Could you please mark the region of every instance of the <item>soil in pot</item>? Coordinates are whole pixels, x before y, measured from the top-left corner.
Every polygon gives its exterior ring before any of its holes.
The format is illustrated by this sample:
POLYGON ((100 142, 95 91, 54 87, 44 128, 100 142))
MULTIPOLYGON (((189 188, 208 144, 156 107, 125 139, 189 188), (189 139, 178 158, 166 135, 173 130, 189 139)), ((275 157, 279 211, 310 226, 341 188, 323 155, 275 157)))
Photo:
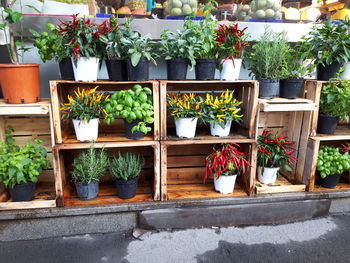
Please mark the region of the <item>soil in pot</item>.
POLYGON ((196 62, 195 68, 195 72, 196 80, 213 80, 215 77, 216 64, 216 60, 214 59, 197 59, 196 62))
POLYGON ((339 122, 339 118, 338 117, 323 115, 319 115, 317 129, 317 133, 328 134, 334 134, 339 122))
POLYGON ((303 83, 304 80, 302 79, 283 79, 282 81, 281 79, 280 92, 280 97, 290 99, 295 99, 300 97, 303 83))
POLYGON ((27 201, 31 201, 34 199, 35 191, 35 183, 31 182, 30 183, 17 185, 14 187, 9 189, 12 201, 14 202, 27 201))
POLYGON ((337 185, 340 179, 341 175, 339 174, 332 174, 334 175, 330 175, 322 179, 322 177, 320 180, 321 186, 327 188, 335 188, 337 185))
POLYGON ((324 66, 322 65, 318 65, 317 68, 317 80, 320 80, 327 81, 331 78, 335 77, 335 74, 338 73, 342 65, 342 64, 335 62, 332 63, 332 64, 324 66))
POLYGON ((39 64, 0 64, 0 84, 4 98, 8 103, 13 104, 23 104, 34 103, 40 101, 40 85, 39 68, 39 64))
POLYGON ((187 78, 188 61, 189 60, 185 59, 177 58, 179 59, 175 59, 167 60, 167 79, 170 80, 186 80, 187 78))
POLYGON ((144 133, 140 131, 136 131, 132 132, 132 128, 135 126, 137 126, 139 122, 141 122, 140 118, 133 121, 130 123, 126 120, 124 118, 124 124, 125 128, 126 136, 128 139, 143 139, 145 135, 144 133))
POLYGON ((97 197, 99 190, 99 182, 92 182, 88 184, 86 184, 79 182, 75 182, 77 193, 80 200, 84 201, 93 199, 97 197))
POLYGON ((59 66, 61 78, 63 80, 75 80, 74 76, 73 65, 72 67, 72 62, 71 58, 64 58, 59 62, 59 66))
POLYGON ((136 67, 132 66, 131 61, 129 58, 127 61, 127 70, 128 80, 133 81, 145 81, 149 80, 149 61, 145 58, 141 58, 137 66, 136 67))
POLYGON ((106 60, 106 65, 109 77, 109 80, 114 81, 127 81, 128 79, 126 62, 125 60, 121 60, 113 59, 111 60, 106 60))
POLYGON ((117 194, 119 198, 124 199, 128 199, 132 198, 136 195, 136 191, 139 177, 137 177, 126 181, 124 180, 116 180, 117 194))
POLYGON ((259 98, 270 99, 276 97, 278 97, 280 93, 280 80, 278 79, 257 79, 259 82, 259 98))

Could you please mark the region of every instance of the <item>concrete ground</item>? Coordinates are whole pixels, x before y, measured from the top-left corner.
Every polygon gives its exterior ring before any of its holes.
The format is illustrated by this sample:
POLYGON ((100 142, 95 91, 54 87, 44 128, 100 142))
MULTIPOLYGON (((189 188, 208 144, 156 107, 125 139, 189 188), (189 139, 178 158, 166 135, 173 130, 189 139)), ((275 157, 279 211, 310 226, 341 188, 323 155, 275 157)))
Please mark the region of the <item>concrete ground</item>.
POLYGON ((289 224, 274 226, 254 226, 242 228, 235 227, 195 229, 167 232, 143 232, 136 229, 133 234, 114 233, 110 234, 95 234, 25 241, 9 242, 0 242, 0 262, 9 263, 33 262, 40 263, 58 263, 71 262, 75 263, 120 262, 145 262, 149 263, 158 262, 164 263, 169 262, 221 262, 257 262, 262 263, 285 262, 350 262, 350 214, 345 214, 289 224))

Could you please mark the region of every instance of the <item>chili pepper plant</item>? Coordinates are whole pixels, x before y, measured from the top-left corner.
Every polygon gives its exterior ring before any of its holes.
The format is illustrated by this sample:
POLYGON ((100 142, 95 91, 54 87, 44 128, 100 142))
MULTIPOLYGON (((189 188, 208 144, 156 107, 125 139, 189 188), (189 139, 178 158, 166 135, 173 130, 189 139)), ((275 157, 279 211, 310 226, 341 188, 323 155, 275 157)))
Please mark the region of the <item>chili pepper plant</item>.
POLYGON ((174 93, 170 94, 167 94, 167 99, 168 111, 169 109, 171 115, 175 117, 176 119, 183 118, 196 118, 200 116, 201 114, 200 110, 202 102, 202 100, 200 96, 196 95, 193 93, 174 93))

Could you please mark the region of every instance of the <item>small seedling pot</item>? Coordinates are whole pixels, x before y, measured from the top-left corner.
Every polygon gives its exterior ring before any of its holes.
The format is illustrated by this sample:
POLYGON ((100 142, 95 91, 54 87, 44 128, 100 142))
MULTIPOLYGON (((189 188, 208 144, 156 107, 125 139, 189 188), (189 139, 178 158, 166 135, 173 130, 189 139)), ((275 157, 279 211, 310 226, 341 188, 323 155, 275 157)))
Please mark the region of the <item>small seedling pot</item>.
POLYGON ((175 121, 176 135, 179 137, 190 138, 194 138, 195 136, 198 118, 177 118, 179 119, 175 119, 175 121))
POLYGON ((239 78, 241 68, 242 60, 243 59, 234 59, 234 61, 231 60, 233 59, 227 59, 224 61, 222 61, 223 68, 220 74, 220 79, 223 80, 229 80, 227 81, 238 80, 239 78))
POLYGON ((59 62, 59 66, 61 78, 63 80, 75 80, 74 73, 73 69, 72 62, 71 58, 64 58, 59 62))
POLYGON ((218 178, 214 176, 214 189, 222 194, 228 194, 233 192, 234 190, 235 183, 237 176, 236 174, 232 175, 220 175, 220 177, 218 178))
POLYGON ((167 60, 167 79, 170 80, 186 80, 187 78, 188 61, 189 60, 185 59, 178 58, 176 59, 167 60))
POLYGON ((99 120, 99 119, 95 118, 97 119, 92 119, 88 122, 85 123, 84 120, 72 120, 76 135, 77 140, 80 141, 93 141, 97 140, 98 136, 99 120))
POLYGON ((322 178, 320 179, 321 185, 322 187, 329 188, 335 188, 339 182, 341 175, 342 174, 332 174, 334 175, 329 175, 326 177, 322 179, 322 178))
POLYGON ((124 60, 110 59, 112 60, 106 60, 106 65, 110 81, 127 81, 128 79, 126 61, 124 60))
POLYGON ((76 62, 72 60, 73 69, 75 78, 76 81, 80 81, 91 82, 97 81, 97 77, 99 69, 99 59, 95 57, 79 57, 76 62))
POLYGON ((195 68, 195 72, 196 80, 213 80, 215 77, 216 64, 216 60, 214 59, 197 59, 196 62, 195 68))
POLYGON ((80 200, 84 201, 93 199, 97 197, 99 190, 99 182, 92 182, 88 184, 80 183, 82 182, 75 182, 77 193, 80 200))
POLYGON ((12 188, 9 189, 12 201, 14 202, 27 201, 31 201, 34 199, 35 191, 35 183, 31 182, 30 183, 17 185, 12 188))
POLYGON ((318 120, 317 133, 328 134, 334 134, 339 122, 339 118, 334 116, 320 115, 319 116, 318 120))
POLYGON ((232 121, 230 120, 231 121, 227 121, 224 128, 223 128, 218 124, 210 124, 210 128, 211 134, 212 136, 225 137, 229 135, 230 133, 230 132, 232 121))
POLYGON ((274 168, 262 167, 258 167, 258 178, 261 183, 266 184, 273 184, 276 182, 277 178, 278 172, 280 168, 274 168))
POLYGON ((137 177, 126 181, 124 180, 116 180, 115 183, 116 181, 117 194, 119 198, 124 199, 128 199, 132 198, 136 195, 136 191, 139 177, 137 177))
POLYGON ((136 66, 136 67, 133 66, 130 59, 127 60, 127 68, 128 80, 133 81, 145 81, 149 80, 149 61, 145 58, 141 58, 139 62, 136 66))
POLYGON ((141 120, 139 119, 133 120, 130 124, 126 119, 122 119, 124 120, 124 124, 126 136, 129 139, 143 139, 145 135, 143 132, 139 131, 134 131, 133 133, 132 128, 136 126, 137 126, 140 121, 141 123, 141 120))

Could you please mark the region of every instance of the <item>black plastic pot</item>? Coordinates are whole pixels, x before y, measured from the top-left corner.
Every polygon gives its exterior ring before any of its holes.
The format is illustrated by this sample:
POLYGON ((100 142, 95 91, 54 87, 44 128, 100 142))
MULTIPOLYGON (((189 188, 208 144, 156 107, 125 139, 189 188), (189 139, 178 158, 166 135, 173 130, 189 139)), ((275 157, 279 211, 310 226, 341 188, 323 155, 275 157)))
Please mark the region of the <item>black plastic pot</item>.
POLYGON ((136 195, 136 191, 139 177, 137 177, 126 181, 124 180, 116 180, 117 194, 119 198, 124 199, 128 199, 132 198, 136 195))
POLYGON ((64 58, 59 63, 59 67, 62 81, 63 80, 75 80, 73 68, 71 58, 64 58))
POLYGON ((283 79, 282 81, 281 79, 280 90, 280 97, 290 99, 300 98, 303 82, 305 80, 301 79, 283 79))
POLYGON ((335 188, 340 180, 341 174, 332 174, 334 175, 330 175, 322 179, 322 177, 320 180, 321 186, 327 188, 335 188))
POLYGON ((113 60, 106 60, 106 65, 109 77, 109 80, 114 81, 127 81, 128 79, 126 61, 124 60, 117 60, 111 59, 113 60))
POLYGON ((138 119, 137 119, 133 121, 130 123, 126 120, 124 118, 124 124, 125 128, 126 136, 128 139, 143 139, 145 134, 143 132, 137 131, 133 132, 131 131, 133 127, 138 125, 138 123, 142 120, 138 119))
POLYGON ((84 201, 93 199, 97 197, 99 190, 99 182, 92 182, 88 184, 83 183, 79 182, 75 182, 77 193, 80 200, 84 201))
POLYGON ((196 80, 213 80, 215 77, 216 64, 216 60, 214 59, 196 59, 195 72, 196 80))
POLYGON ((342 65, 342 64, 335 62, 332 63, 332 64, 324 66, 322 65, 318 65, 317 68, 317 80, 322 80, 327 81, 331 78, 335 77, 335 74, 338 73, 342 65))
POLYGON ((145 58, 141 58, 137 66, 136 67, 132 66, 131 61, 129 58, 127 61, 127 68, 128 80, 133 81, 145 81, 149 80, 149 61, 145 58))
POLYGON ((338 117, 323 115, 319 115, 318 121, 317 132, 317 133, 328 134, 334 134, 339 122, 339 118, 338 117))
POLYGON ((34 199, 35 189, 35 183, 31 182, 30 183, 17 185, 12 188, 9 189, 11 196, 12 201, 14 202, 27 201, 31 201, 34 199))
POLYGON ((259 82, 259 98, 269 99, 271 98, 278 97, 280 93, 280 80, 278 79, 257 79, 259 82))
POLYGON ((189 60, 185 59, 178 58, 176 59, 167 60, 167 79, 170 80, 186 80, 187 77, 188 61, 189 60))

